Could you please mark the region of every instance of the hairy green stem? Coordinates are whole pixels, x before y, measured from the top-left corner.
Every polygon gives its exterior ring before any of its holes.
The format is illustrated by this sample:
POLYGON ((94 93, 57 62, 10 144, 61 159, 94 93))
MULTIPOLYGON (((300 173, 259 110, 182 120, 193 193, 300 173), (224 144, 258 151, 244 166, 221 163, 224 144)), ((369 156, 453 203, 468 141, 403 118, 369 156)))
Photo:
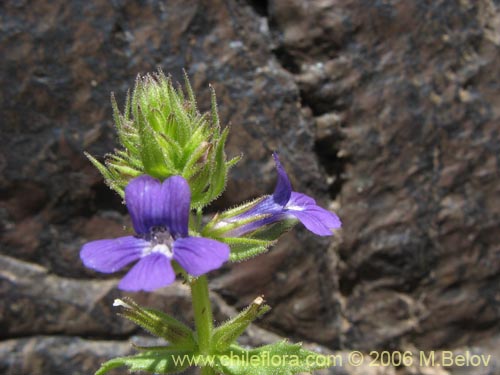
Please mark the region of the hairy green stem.
MULTIPOLYGON (((195 325, 200 353, 204 355, 210 355, 210 343, 213 327, 213 316, 209 297, 208 282, 206 276, 201 276, 191 281, 191 294, 194 313, 195 325)), ((202 375, 214 375, 215 373, 213 369, 209 367, 202 367, 201 372, 202 375)))

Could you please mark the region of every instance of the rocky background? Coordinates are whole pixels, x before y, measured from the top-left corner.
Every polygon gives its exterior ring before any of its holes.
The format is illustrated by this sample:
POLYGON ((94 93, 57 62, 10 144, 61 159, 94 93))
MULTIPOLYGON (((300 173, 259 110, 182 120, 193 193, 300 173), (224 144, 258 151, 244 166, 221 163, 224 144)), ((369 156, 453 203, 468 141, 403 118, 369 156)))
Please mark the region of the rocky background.
MULTIPOLYGON (((233 127, 227 152, 231 157, 243 152, 245 159, 233 170, 226 194, 213 206, 214 211, 273 190, 275 176, 270 152, 278 149, 296 190, 309 193, 340 214, 345 227, 334 239, 316 239, 300 228, 287 235, 272 251, 251 261, 226 268, 212 275, 213 299, 218 303, 217 318, 221 320, 262 293, 274 308, 244 339, 244 343, 261 344, 281 336, 345 356, 352 350, 370 351, 395 350, 416 352, 413 366, 349 367, 347 361, 323 374, 382 374, 423 375, 500 374, 500 133, 500 4, 492 0, 386 0, 211 0, 143 1, 123 0, 23 1, 7 0, 0 2, 1 147, 0 152, 0 373, 9 375, 90 374, 107 358, 134 352, 129 343, 151 341, 145 334, 114 314, 112 300, 124 294, 115 289, 117 279, 90 272, 79 263, 79 248, 88 240, 121 235, 129 223, 125 208, 83 156, 84 149, 100 158, 115 146, 109 95, 114 90, 121 104, 136 75, 161 68, 179 80, 183 67, 189 72, 201 109, 209 108, 209 82, 217 89, 221 120, 233 127), (492 356, 487 367, 428 367, 419 365, 417 352, 443 349, 492 356)), ((152 294, 134 294, 138 302, 162 308, 189 322, 191 315, 187 289, 179 284, 152 294)))

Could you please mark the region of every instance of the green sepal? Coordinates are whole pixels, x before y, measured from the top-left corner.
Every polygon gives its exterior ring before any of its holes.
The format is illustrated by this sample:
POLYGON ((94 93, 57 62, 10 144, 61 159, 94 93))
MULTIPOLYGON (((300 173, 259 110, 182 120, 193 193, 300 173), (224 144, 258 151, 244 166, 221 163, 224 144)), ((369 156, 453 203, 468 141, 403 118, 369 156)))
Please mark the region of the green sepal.
POLYGON ((120 165, 116 164, 118 165, 113 165, 112 168, 118 172, 123 175, 130 176, 133 178, 141 175, 142 174, 141 171, 125 165, 120 165))
POLYGON ((285 341, 249 350, 234 345, 226 351, 217 355, 214 366, 217 371, 224 374, 229 375, 290 375, 307 372, 329 367, 332 365, 331 358, 308 350, 303 349, 301 344, 291 344, 285 341))
POLYGON ((269 196, 265 195, 234 207, 226 210, 221 213, 218 214, 218 217, 222 219, 233 217, 243 213, 249 210, 268 197, 269 196))
POLYGON ((202 236, 216 239, 229 245, 231 250, 230 261, 237 262, 245 260, 266 252, 282 235, 298 223, 298 220, 294 218, 283 219, 276 222, 264 225, 261 227, 240 237, 230 237, 232 231, 249 224, 265 219, 268 215, 257 215, 245 217, 241 219, 234 219, 238 216, 251 209, 266 197, 262 197, 252 201, 215 215, 213 219, 203 228, 201 232, 202 236))
POLYGON ((190 186, 191 190, 191 204, 192 208, 200 209, 203 208, 203 202, 204 196, 208 188, 207 182, 209 177, 210 172, 208 168, 202 168, 199 172, 194 175, 189 181, 190 186))
MULTIPOLYGON (((183 69, 184 83, 188 96, 188 101, 189 105, 188 109, 191 115, 196 115, 197 111, 197 105, 195 96, 186 70, 183 69)), ((182 92, 182 89, 178 91, 182 92)))
POLYGON ((113 178, 109 170, 100 162, 87 152, 84 152, 84 154, 94 166, 103 176, 106 180, 113 178))
POLYGON ((190 364, 189 357, 194 357, 193 353, 188 351, 170 348, 159 350, 152 350, 131 356, 114 358, 102 364, 95 375, 102 375, 113 369, 124 366, 128 367, 129 371, 143 371, 156 374, 171 374, 181 372, 191 365, 190 364), (178 359, 184 359, 183 363, 178 359))
POLYGON ((246 260, 266 252, 270 247, 276 243, 276 241, 271 241, 252 238, 238 237, 229 237, 220 239, 220 241, 225 243, 229 245, 231 250, 230 257, 231 262, 238 262, 246 260))
POLYGON ((259 215, 255 215, 246 217, 236 220, 228 220, 220 219, 220 215, 216 215, 213 220, 206 225, 203 229, 204 236, 217 238, 218 237, 222 237, 229 236, 231 232, 239 228, 252 223, 257 222, 269 217, 269 214, 263 214, 259 215))
POLYGON ((129 165, 135 169, 142 171, 143 167, 141 160, 130 156, 130 153, 127 151, 119 150, 115 150, 115 154, 108 155, 108 167, 110 168, 117 164, 125 165, 129 165))
POLYGON ((205 167, 208 169, 208 183, 206 184, 207 188, 203 193, 198 202, 193 203, 193 208, 204 207, 221 195, 225 188, 227 179, 228 169, 224 148, 228 133, 229 128, 225 128, 221 135, 213 143, 214 150, 211 154, 209 161, 205 167))
POLYGON ((298 219, 290 217, 262 227, 248 235, 251 238, 264 240, 271 241, 275 241, 279 238, 285 233, 292 229, 298 222, 298 219))
POLYGON ((203 236, 216 238, 229 236, 231 231, 248 224, 264 219, 269 216, 264 214, 248 216, 243 218, 238 218, 238 215, 243 214, 251 209, 266 198, 266 195, 240 205, 216 214, 204 227, 202 233, 203 236))
POLYGON ((261 297, 257 297, 250 305, 236 316, 232 318, 228 321, 215 329, 212 338, 212 345, 216 352, 223 352, 227 350, 246 329, 252 322, 270 310, 270 306, 266 305, 264 299, 261 297))
POLYGON ((167 166, 169 163, 163 152, 159 142, 156 138, 154 129, 147 124, 141 111, 139 111, 139 119, 137 120, 139 125, 139 132, 141 143, 140 154, 145 173, 151 176, 158 178, 162 180, 168 177, 171 172, 167 166))
POLYGON ((225 145, 229 131, 229 127, 226 127, 223 131, 215 147, 214 158, 211 170, 212 173, 210 177, 210 190, 209 192, 212 198, 213 199, 217 199, 224 190, 226 185, 228 169, 226 161, 226 156, 224 150, 225 145))
POLYGON ((111 95, 111 100, 113 112, 113 117, 120 144, 133 153, 137 153, 138 151, 137 146, 139 138, 137 136, 133 131, 132 125, 129 120, 130 110, 130 92, 128 91, 127 93, 125 110, 123 115, 120 113, 116 99, 113 93, 111 95))
POLYGON ((205 142, 200 144, 197 149, 193 150, 183 164, 183 176, 188 179, 195 175, 204 165, 198 162, 203 159, 207 154, 211 146, 211 144, 205 142))
POLYGON ((172 344, 177 348, 181 348, 185 350, 194 350, 197 346, 192 330, 187 326, 176 319, 163 312, 154 309, 141 307, 130 298, 124 298, 123 300, 119 299, 115 300, 113 305, 122 307, 124 309, 120 314, 148 331, 155 336, 163 338, 172 344))
POLYGON ((236 238, 224 238, 219 240, 228 243, 231 249, 230 260, 234 262, 244 261, 251 258, 266 252, 271 246, 275 244, 282 235, 287 232, 297 224, 298 220, 293 218, 285 219, 265 226, 255 231, 248 234, 244 237, 236 238))

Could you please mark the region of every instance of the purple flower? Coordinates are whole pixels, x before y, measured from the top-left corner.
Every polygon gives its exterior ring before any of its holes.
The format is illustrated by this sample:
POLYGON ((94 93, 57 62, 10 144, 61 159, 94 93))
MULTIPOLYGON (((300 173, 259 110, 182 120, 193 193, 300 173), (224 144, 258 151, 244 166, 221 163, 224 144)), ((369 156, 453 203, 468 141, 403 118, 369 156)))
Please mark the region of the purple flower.
POLYGON ((273 154, 278 173, 278 180, 273 195, 265 197, 247 211, 227 220, 233 223, 243 219, 247 219, 253 216, 261 216, 264 218, 249 223, 230 231, 227 236, 240 236, 246 233, 253 231, 271 223, 290 218, 296 218, 309 230, 314 233, 321 236, 328 236, 333 234, 333 229, 341 228, 341 222, 337 215, 317 205, 314 199, 304 194, 292 191, 291 183, 284 169, 279 160, 277 153, 273 154))
POLYGON ((191 275, 198 276, 218 268, 229 259, 230 250, 227 245, 215 240, 188 236, 188 226, 191 195, 189 185, 183 177, 177 176, 170 177, 162 183, 149 176, 141 176, 130 181, 125 190, 125 201, 131 216, 136 235, 117 238, 93 241, 84 245, 81 251, 80 256, 85 266, 103 273, 114 273, 132 262, 138 261, 119 283, 119 288, 126 291, 153 290, 167 285, 175 281, 175 273, 171 264, 174 259, 191 275))

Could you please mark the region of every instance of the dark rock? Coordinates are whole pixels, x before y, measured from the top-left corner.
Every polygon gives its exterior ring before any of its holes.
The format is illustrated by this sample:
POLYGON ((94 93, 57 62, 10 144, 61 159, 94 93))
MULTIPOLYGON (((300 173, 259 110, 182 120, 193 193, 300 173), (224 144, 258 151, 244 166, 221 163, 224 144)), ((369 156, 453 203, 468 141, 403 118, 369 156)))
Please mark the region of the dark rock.
MULTIPOLYGON (((228 190, 212 210, 229 206, 271 191, 275 180, 271 152, 279 149, 293 178, 314 191, 325 191, 313 151, 314 143, 312 122, 301 117, 299 92, 291 76, 277 62, 269 49, 270 37, 264 20, 256 18, 250 7, 235 3, 171 2, 166 5, 151 3, 140 6, 130 1, 116 3, 76 1, 63 9, 62 5, 40 2, 35 6, 7 1, 2 6, 5 14, 3 50, 7 51, 0 77, 6 88, 2 109, 7 126, 1 128, 7 143, 2 151, 5 164, 0 177, 7 240, 2 252, 44 265, 54 272, 69 277, 85 275, 80 267, 69 267, 59 260, 68 253, 75 254, 86 239, 78 229, 102 208, 124 211, 119 199, 107 190, 98 174, 83 156, 84 149, 100 158, 114 147, 109 92, 116 91, 119 103, 124 101, 127 86, 132 86, 135 75, 155 70, 158 65, 178 79, 186 67, 199 98, 200 108, 207 109, 210 103, 208 86, 211 82, 217 90, 221 120, 232 127, 228 150, 230 157, 245 152, 245 160, 234 168, 228 190), (32 229, 33 223, 28 223, 30 240, 24 238, 25 226, 18 227, 23 216, 42 224, 32 229), (38 190, 26 203, 23 191, 38 190)), ((78 265, 77 257, 71 260, 78 265)))
MULTIPOLYGON (((72 337, 54 336, 35 336, 30 338, 14 339, 0 342, 0 356, 6 359, 0 363, 0 371, 6 375, 42 375, 46 374, 61 375, 85 375, 94 373, 100 364, 114 357, 132 355, 136 353, 132 346, 132 342, 137 341, 142 345, 159 345, 156 340, 146 339, 122 341, 95 341, 72 337)), ((109 371, 109 375, 129 374, 130 372, 125 367, 109 371)), ((184 373, 187 375, 195 373, 194 369, 189 369, 184 373)))
POLYGON ((242 308, 259 295, 263 295, 273 309, 266 315, 261 324, 271 330, 279 330, 281 334, 295 335, 298 340, 302 337, 319 342, 330 342, 338 339, 339 329, 339 302, 334 299, 334 292, 337 288, 335 278, 331 276, 337 259, 334 253, 326 250, 323 243, 306 236, 299 230, 299 236, 294 233, 287 234, 271 251, 266 254, 242 263, 233 265, 227 273, 213 281, 212 287, 230 301, 236 301, 236 306, 242 308), (323 319, 321 325, 322 329, 319 328, 318 319, 323 319))
MULTIPOLYGON (((296 190, 306 192, 340 213, 345 229, 332 241, 316 238, 297 228, 267 254, 245 263, 229 266, 211 275, 220 307, 215 316, 220 321, 262 293, 274 308, 252 332, 242 340, 253 345, 284 336, 319 343, 333 350, 431 350, 446 348, 458 353, 468 349, 494 354, 499 335, 499 301, 500 250, 497 239, 500 225, 500 136, 497 127, 500 88, 498 6, 494 1, 393 1, 321 0, 227 1, 112 2, 2 1, 0 23, 2 146, 0 153, 0 324, 2 331, 0 373, 90 373, 109 356, 128 353, 129 343, 122 340, 139 331, 115 315, 110 305, 121 293, 115 289, 117 275, 103 276, 83 268, 77 255, 83 243, 93 239, 119 236, 130 232, 130 223, 120 199, 108 190, 82 153, 85 149, 100 158, 116 146, 108 97, 114 90, 121 104, 136 75, 161 68, 179 80, 182 68, 187 68, 202 110, 209 108, 209 82, 217 89, 221 120, 233 127, 228 146, 229 157, 244 153, 244 160, 232 170, 227 192, 211 208, 212 212, 272 191, 276 179, 270 152, 278 149, 296 190), (75 336, 116 339, 112 342, 82 340, 75 336)), ((137 295, 138 302, 167 310, 189 323, 191 319, 187 288, 179 284, 155 293, 137 295)), ((413 368, 339 368, 335 373, 463 374, 461 368, 413 368)), ((483 372, 495 373, 497 362, 483 372)))
POLYGON ((399 347, 402 341, 410 339, 420 348, 432 349, 472 344, 482 339, 485 331, 498 332, 499 251, 494 234, 500 224, 499 154, 500 142, 497 107, 500 70, 496 63, 500 53, 496 23, 500 9, 491 2, 395 2, 311 1, 306 7, 302 2, 270 1, 270 13, 281 48, 286 49, 297 69, 296 78, 304 101, 317 117, 317 150, 331 175, 332 193, 338 194, 344 226, 338 281, 347 322, 341 335, 343 344, 353 348, 399 347), (340 180, 343 186, 332 186, 340 180))
MULTIPOLYGON (((138 327, 118 315, 119 309, 112 306, 114 300, 128 294, 120 292, 116 289, 117 280, 80 280, 64 278, 49 274, 47 270, 37 265, 21 261, 5 256, 0 256, 0 317, 1 337, 6 338, 43 334, 56 334, 115 338, 125 337, 138 331, 138 327)), ((137 293, 130 295, 137 303, 166 311, 189 324, 192 322, 190 295, 189 288, 179 283, 159 291, 155 294, 137 293)), ((226 319, 226 316, 218 314, 217 319, 226 319)))

